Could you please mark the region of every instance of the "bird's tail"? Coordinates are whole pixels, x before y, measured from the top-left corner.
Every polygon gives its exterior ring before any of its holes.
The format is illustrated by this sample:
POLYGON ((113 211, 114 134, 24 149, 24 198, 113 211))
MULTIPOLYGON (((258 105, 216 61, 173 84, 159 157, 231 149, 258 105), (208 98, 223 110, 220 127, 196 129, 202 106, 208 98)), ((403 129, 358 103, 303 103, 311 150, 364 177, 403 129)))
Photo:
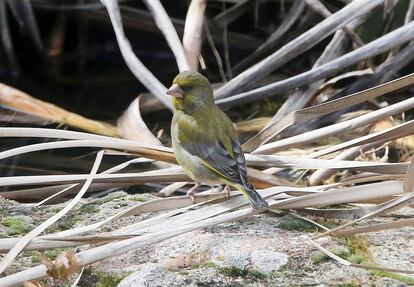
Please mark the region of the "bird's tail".
POLYGON ((251 204, 254 209, 264 208, 268 208, 269 207, 268 204, 254 188, 250 183, 249 186, 245 186, 239 185, 236 186, 238 190, 244 194, 247 197, 251 204))

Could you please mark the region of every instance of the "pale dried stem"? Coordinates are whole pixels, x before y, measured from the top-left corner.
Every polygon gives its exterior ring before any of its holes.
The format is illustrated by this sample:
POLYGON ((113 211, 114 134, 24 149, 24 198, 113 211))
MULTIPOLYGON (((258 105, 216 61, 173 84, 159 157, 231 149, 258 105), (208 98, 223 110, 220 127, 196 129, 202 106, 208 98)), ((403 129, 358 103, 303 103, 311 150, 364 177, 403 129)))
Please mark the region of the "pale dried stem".
POLYGON ((3 106, 39 117, 43 119, 77 128, 90 132, 112 137, 120 137, 116 128, 109 124, 89 119, 74 113, 68 111, 50 103, 37 99, 19 90, 4 84, 0 83, 0 104, 3 106))
POLYGON ((170 18, 159 0, 145 0, 144 2, 150 10, 153 16, 158 27, 161 31, 166 39, 171 49, 175 56, 179 70, 181 71, 185 71, 190 69, 190 67, 185 54, 183 46, 172 23, 170 18))
POLYGON ((288 138, 266 144, 256 149, 254 153, 269 153, 295 146, 296 146, 320 139, 324 137, 330 136, 370 124, 387 117, 401 113, 414 107, 414 98, 409 98, 405 100, 389 106, 346 121, 341 122, 315 130, 307 132, 288 138))
MULTIPOLYGON (((282 117, 290 112, 300 109, 306 106, 312 98, 319 87, 323 84, 324 80, 323 79, 309 84, 309 86, 301 88, 296 91, 291 95, 287 99, 278 110, 272 119, 267 126, 281 119, 282 117)), ((313 70, 318 67, 331 61, 339 56, 344 52, 346 47, 348 43, 345 32, 342 30, 338 30, 334 35, 332 39, 326 47, 318 59, 313 66, 313 70)), ((356 19, 348 25, 353 29, 359 26, 361 19, 356 19)))
POLYGON ((383 3, 383 0, 373 0, 369 1, 361 0, 357 0, 352 2, 339 11, 287 44, 274 53, 231 80, 217 91, 216 96, 219 99, 227 97, 237 92, 244 91, 252 87, 260 80, 289 61, 311 48, 334 32, 338 29, 343 27, 353 20, 362 16, 383 3))
POLYGON ((189 7, 186 18, 184 31, 183 38, 183 43, 184 49, 189 65, 190 69, 196 71, 198 68, 198 59, 200 55, 201 46, 203 38, 202 34, 203 32, 204 15, 206 6, 206 0, 192 0, 189 7))
MULTIPOLYGON (((372 57, 378 55, 404 43, 411 41, 414 37, 414 22, 410 22, 409 24, 395 30, 367 44, 325 64, 311 70, 289 78, 232 96, 216 101, 221 106, 231 106, 237 104, 241 104, 266 98, 290 89, 299 87, 333 75, 339 71, 372 57)), ((243 77, 243 81, 247 81, 249 77, 243 77)), ((241 74, 232 80, 236 79, 244 74, 241 74)))
MULTIPOLYGON (((352 160, 356 158, 366 151, 377 146, 381 145, 382 144, 375 143, 373 144, 367 144, 362 146, 354 147, 344 151, 338 155, 333 158, 336 160, 352 160)), ((308 183, 312 186, 317 185, 321 183, 326 179, 330 177, 336 173, 338 171, 331 169, 319 169, 312 173, 308 179, 308 183)))
POLYGON ((120 11, 117 0, 100 0, 105 6, 108 11, 113 28, 115 32, 116 38, 122 55, 127 65, 131 71, 142 84, 169 109, 172 110, 172 105, 171 100, 166 94, 166 88, 143 64, 137 57, 133 51, 131 45, 126 37, 123 29, 120 11))
POLYGON ((41 233, 61 218, 71 210, 76 205, 86 192, 91 184, 93 179, 96 174, 102 159, 104 153, 105 152, 101 151, 97 154, 95 162, 83 186, 77 195, 61 210, 35 228, 20 239, 13 247, 2 259, 0 263, 0 275, 7 268, 30 241, 41 233))

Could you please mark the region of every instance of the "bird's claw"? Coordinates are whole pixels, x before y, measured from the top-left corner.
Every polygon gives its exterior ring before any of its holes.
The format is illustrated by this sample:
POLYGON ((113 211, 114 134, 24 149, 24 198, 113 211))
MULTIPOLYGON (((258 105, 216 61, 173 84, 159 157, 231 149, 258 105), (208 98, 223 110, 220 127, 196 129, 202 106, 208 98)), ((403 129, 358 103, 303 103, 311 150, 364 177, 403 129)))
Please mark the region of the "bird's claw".
POLYGON ((193 194, 187 194, 187 195, 191 200, 194 205, 196 202, 195 198, 193 194))
POLYGON ((224 187, 223 192, 225 192, 229 198, 230 196, 230 194, 231 190, 229 185, 225 185, 225 189, 224 187))
POLYGON ((196 203, 194 195, 194 191, 196 190, 199 185, 200 184, 195 184, 192 188, 187 191, 186 195, 191 199, 193 204, 196 203))

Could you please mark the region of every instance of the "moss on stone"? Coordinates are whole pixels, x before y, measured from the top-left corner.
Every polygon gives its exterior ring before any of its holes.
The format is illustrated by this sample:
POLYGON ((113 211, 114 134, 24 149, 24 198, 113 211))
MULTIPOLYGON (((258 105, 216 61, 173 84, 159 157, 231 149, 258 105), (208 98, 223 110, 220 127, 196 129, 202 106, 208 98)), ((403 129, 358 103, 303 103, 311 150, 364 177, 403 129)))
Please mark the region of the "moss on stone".
POLYGON ((81 206, 82 207, 78 210, 83 213, 90 214, 94 213, 99 212, 99 208, 97 204, 95 203, 88 203, 81 206))
POLYGON ((116 273, 112 272, 97 272, 97 273, 99 280, 99 287, 115 287, 127 276, 124 274, 116 273))
POLYGON ((352 255, 356 255, 363 258, 364 259, 360 262, 371 262, 373 258, 371 253, 369 249, 369 243, 365 237, 359 236, 351 236, 345 238, 346 243, 350 251, 351 256, 352 255))
POLYGON ((144 202, 148 201, 152 199, 151 195, 147 193, 143 193, 145 194, 139 194, 129 198, 128 200, 138 202, 144 202))
POLYGON ((52 260, 55 260, 58 255, 64 251, 66 250, 62 248, 55 248, 53 249, 46 250, 43 252, 43 256, 44 256, 52 260))
POLYGON ((414 277, 400 274, 386 271, 378 270, 375 270, 371 271, 371 274, 374 275, 387 278, 394 279, 411 286, 414 286, 414 277))
MULTIPOLYGON (((329 251, 338 256, 342 258, 347 259, 351 254, 348 248, 341 246, 333 246, 329 251)), ((330 257, 324 253, 320 251, 315 251, 310 257, 310 259, 311 263, 315 265, 327 260, 331 258, 330 257)))
POLYGON ((219 272, 224 275, 229 277, 236 278, 240 277, 247 278, 249 277, 255 280, 262 280, 267 278, 268 276, 267 274, 256 269, 250 268, 246 270, 243 270, 234 266, 230 266, 232 267, 225 267, 219 268, 219 272))
POLYGON ((101 226, 101 231, 104 232, 108 232, 112 231, 112 227, 108 226, 103 226, 102 228, 101 226))
POLYGON ((286 230, 292 231, 311 232, 316 232, 317 228, 311 223, 295 217, 291 215, 287 215, 283 217, 282 217, 276 227, 286 230))
POLYGON ((351 262, 355 264, 359 264, 363 263, 366 259, 362 256, 358 254, 350 254, 346 259, 351 262))
POLYGON ((201 265, 200 267, 207 268, 215 268, 217 266, 215 262, 214 261, 206 260, 208 261, 204 261, 201 265))
POLYGON ((220 268, 219 272, 226 276, 230 277, 234 277, 235 278, 240 277, 244 275, 244 271, 242 269, 233 266, 229 267, 224 267, 220 268))
POLYGON ((126 197, 128 195, 124 192, 116 192, 109 194, 104 197, 103 197, 99 199, 94 202, 96 204, 102 204, 107 202, 114 201, 114 200, 126 197))
MULTIPOLYGON (((320 284, 320 282, 318 281, 314 281, 311 280, 303 282, 298 286, 302 287, 306 287, 319 286, 320 284)), ((271 286, 275 286, 277 285, 273 285, 271 286)))
POLYGON ((249 276, 255 279, 263 279, 267 278, 267 274, 255 269, 249 269, 251 270, 247 270, 249 271, 247 272, 249 276))
POLYGON ((320 251, 317 251, 312 254, 311 253, 310 259, 311 263, 316 265, 317 264, 318 264, 329 259, 329 257, 324 253, 320 251))
POLYGON ((193 269, 206 268, 213 268, 217 267, 216 263, 214 261, 208 260, 204 260, 206 261, 199 262, 201 263, 191 264, 191 268, 193 269))
POLYGON ((36 265, 41 262, 41 252, 37 251, 30 251, 25 254, 25 255, 29 257, 30 257, 32 265, 36 265))
POLYGON ((15 235, 23 235, 29 232, 33 227, 28 217, 24 216, 6 216, 8 217, 4 217, 1 221, 1 224, 6 227, 7 227, 8 235, 12 236, 15 235))
POLYGON ((350 255, 351 257, 351 253, 349 249, 350 248, 348 248, 344 246, 335 246, 331 248, 330 251, 336 255, 344 259, 347 259, 350 255))
POLYGON ((345 283, 340 283, 334 286, 341 287, 360 287, 361 285, 361 284, 354 282, 349 282, 345 283))
MULTIPOLYGON (((353 236, 345 238, 345 240, 347 245, 350 251, 350 255, 348 257, 344 258, 353 263, 369 265, 375 267, 382 267, 377 264, 373 263, 373 257, 369 249, 369 243, 365 237, 361 236, 353 236)), ((404 275, 396 273, 386 271, 378 270, 372 270, 371 273, 373 275, 392 279, 397 280, 408 285, 414 286, 414 277, 404 275)), ((360 286, 359 284, 354 286, 360 286)))
POLYGON ((57 222, 53 225, 51 226, 47 229, 49 233, 52 233, 70 229, 75 226, 75 225, 79 220, 76 216, 71 213, 68 213, 57 222))
POLYGON ((183 276, 189 275, 189 272, 186 270, 178 270, 178 273, 183 276))
POLYGON ((320 251, 316 251, 312 253, 310 257, 310 262, 311 260, 312 264, 318 264, 329 259, 329 256, 324 253, 320 251))

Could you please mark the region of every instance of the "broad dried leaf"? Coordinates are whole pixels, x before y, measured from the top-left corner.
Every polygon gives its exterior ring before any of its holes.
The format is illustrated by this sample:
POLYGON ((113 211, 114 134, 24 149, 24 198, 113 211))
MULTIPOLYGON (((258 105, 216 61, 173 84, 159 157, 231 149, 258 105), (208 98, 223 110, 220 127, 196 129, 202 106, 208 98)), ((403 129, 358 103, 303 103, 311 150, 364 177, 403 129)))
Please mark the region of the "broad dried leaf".
POLYGON ((0 105, 44 119, 78 128, 87 131, 112 137, 119 137, 117 130, 112 125, 88 119, 84 117, 65 110, 55 105, 37 99, 21 91, 7 85, 0 83, 0 105))
POLYGON ((122 138, 130 140, 135 140, 140 142, 145 143, 162 146, 161 142, 151 132, 143 120, 140 113, 140 96, 134 100, 123 114, 119 119, 117 125, 118 131, 122 138))
POLYGON ((196 71, 198 68, 198 64, 203 36, 202 36, 204 21, 204 14, 207 2, 206 0, 192 0, 190 4, 189 8, 187 12, 184 31, 183 39, 183 43, 184 49, 189 65, 190 69, 196 71))

